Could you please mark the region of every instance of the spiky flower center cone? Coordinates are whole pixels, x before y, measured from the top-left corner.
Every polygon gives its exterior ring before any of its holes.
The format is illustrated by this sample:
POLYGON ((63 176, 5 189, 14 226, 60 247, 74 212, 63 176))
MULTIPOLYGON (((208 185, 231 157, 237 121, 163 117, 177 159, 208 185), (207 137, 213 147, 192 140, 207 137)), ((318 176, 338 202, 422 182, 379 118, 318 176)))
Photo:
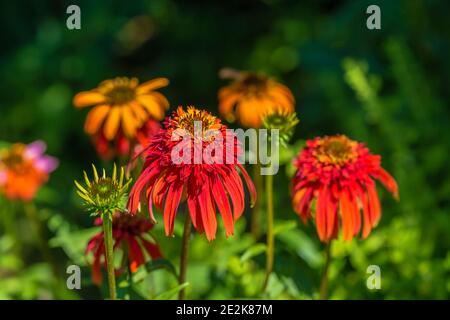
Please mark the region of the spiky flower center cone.
POLYGON ((319 146, 314 150, 314 155, 321 163, 326 164, 331 164, 341 166, 345 164, 354 160, 358 156, 356 151, 357 143, 351 140, 344 136, 333 136, 331 137, 326 137, 319 142, 319 146))
POLYGON ((99 91, 103 93, 107 99, 107 102, 111 105, 123 105, 134 100, 136 96, 136 88, 138 84, 137 79, 133 78, 131 79, 123 77, 122 78, 118 77, 113 80, 105 82, 99 87, 99 91))
POLYGON ((247 87, 248 92, 252 94, 256 94, 257 93, 265 90, 267 86, 268 78, 264 76, 253 73, 248 73, 243 76, 242 83, 243 86, 247 87))
POLYGON ((117 182, 108 177, 104 178, 100 178, 97 182, 92 183, 89 192, 92 196, 96 198, 98 197, 103 200, 107 202, 113 200, 113 199, 116 195, 117 191, 119 190, 119 186, 117 182))
POLYGON ((217 118, 206 111, 197 109, 192 107, 188 107, 186 112, 181 107, 177 111, 177 115, 173 119, 171 125, 174 130, 184 130, 188 132, 192 137, 198 138, 200 133, 203 141, 211 140, 211 136, 207 135, 207 131, 215 129, 219 129, 223 126, 217 120, 217 118), (199 129, 201 129, 201 132, 195 132, 199 129))
POLYGON ((135 98, 135 94, 134 90, 133 90, 128 87, 122 86, 112 89, 107 95, 112 103, 110 104, 117 104, 119 105, 124 104, 131 101, 135 98))

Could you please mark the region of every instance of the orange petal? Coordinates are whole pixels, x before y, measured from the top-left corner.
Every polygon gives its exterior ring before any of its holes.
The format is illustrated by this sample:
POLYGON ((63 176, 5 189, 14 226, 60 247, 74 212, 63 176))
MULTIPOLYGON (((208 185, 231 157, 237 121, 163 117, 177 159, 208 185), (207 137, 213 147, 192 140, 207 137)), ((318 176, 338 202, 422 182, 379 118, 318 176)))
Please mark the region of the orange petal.
POLYGON ((244 127, 259 128, 261 125, 261 114, 262 104, 255 99, 249 99, 251 100, 246 100, 239 103, 236 108, 236 115, 239 121, 244 127))
POLYGON ((113 140, 118 130, 120 122, 120 120, 121 112, 120 107, 115 106, 117 107, 112 107, 104 127, 104 133, 105 137, 109 140, 113 140))
POLYGON ((129 107, 122 107, 122 125, 125 135, 130 138, 134 138, 138 125, 138 121, 135 118, 129 107))
POLYGON ((141 95, 137 97, 137 99, 146 109, 153 118, 157 120, 162 120, 164 117, 164 107, 159 104, 155 98, 151 95, 141 95))
POLYGON ((158 78, 145 82, 138 86, 136 90, 138 94, 146 93, 152 90, 158 89, 166 86, 169 84, 169 80, 166 78, 158 78))
POLYGON ((294 104, 293 100, 291 100, 289 96, 287 96, 281 91, 274 89, 270 91, 269 96, 273 102, 273 103, 276 107, 280 107, 284 110, 293 112, 294 110, 294 104))
POLYGON ((80 108, 89 106, 97 104, 104 103, 105 101, 105 96, 97 92, 91 91, 84 91, 84 92, 77 93, 73 99, 73 103, 76 107, 80 108))
POLYGON ((85 132, 91 135, 96 133, 100 127, 109 111, 110 111, 110 106, 106 105, 100 105, 95 107, 88 113, 85 124, 85 132))
POLYGON ((235 117, 233 113, 233 109, 240 95, 236 94, 231 94, 227 96, 226 96, 222 99, 220 99, 219 106, 219 112, 227 121, 232 122, 234 121, 235 117))
POLYGON ((148 94, 154 97, 154 98, 158 103, 161 106, 165 109, 167 110, 168 109, 170 104, 166 97, 162 94, 158 92, 152 92, 148 94))

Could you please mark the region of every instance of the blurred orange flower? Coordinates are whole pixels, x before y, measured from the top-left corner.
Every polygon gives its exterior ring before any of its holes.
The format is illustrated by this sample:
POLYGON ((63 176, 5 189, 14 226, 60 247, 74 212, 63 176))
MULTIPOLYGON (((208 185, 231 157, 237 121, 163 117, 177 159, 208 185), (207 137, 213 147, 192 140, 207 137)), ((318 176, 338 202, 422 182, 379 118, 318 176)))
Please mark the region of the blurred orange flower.
POLYGON ((20 143, 14 144, 8 149, 0 150, 0 193, 11 200, 20 200, 29 201, 33 199, 40 186, 48 180, 50 172, 54 171, 58 165, 58 159, 44 155, 46 147, 45 143, 41 141, 37 141, 27 145, 20 143))
POLYGON ((262 117, 267 114, 277 110, 290 113, 294 112, 295 100, 289 88, 264 75, 247 72, 237 72, 226 69, 222 71, 222 76, 228 78, 233 78, 234 80, 231 84, 220 89, 219 94, 219 112, 227 121, 232 122, 236 120, 244 127, 260 128, 262 124, 262 117))
POLYGON ((77 94, 73 100, 73 104, 79 108, 94 106, 88 114, 85 124, 85 131, 93 137, 94 143, 100 155, 106 158, 113 156, 116 154, 125 155, 129 153, 130 149, 130 144, 135 140, 137 132, 149 121, 159 121, 164 118, 165 112, 169 107, 169 103, 165 96, 155 90, 167 86, 170 82, 165 78, 157 78, 140 84, 136 78, 117 77, 117 78, 103 81, 98 87, 89 91, 84 91, 77 94), (114 147, 109 146, 112 142, 114 147))
POLYGON ((381 166, 381 156, 373 155, 364 144, 351 140, 343 135, 337 135, 309 140, 294 163, 298 170, 293 179, 292 201, 295 212, 299 214, 305 223, 312 216, 311 207, 315 198, 315 219, 317 231, 320 239, 325 242, 337 237, 340 225, 338 216, 340 212, 343 240, 350 240, 361 231, 362 220, 360 214, 361 209, 364 218, 361 237, 366 238, 374 227, 378 224, 381 214, 381 208, 374 179, 379 180, 398 200, 398 188, 394 179, 381 166))

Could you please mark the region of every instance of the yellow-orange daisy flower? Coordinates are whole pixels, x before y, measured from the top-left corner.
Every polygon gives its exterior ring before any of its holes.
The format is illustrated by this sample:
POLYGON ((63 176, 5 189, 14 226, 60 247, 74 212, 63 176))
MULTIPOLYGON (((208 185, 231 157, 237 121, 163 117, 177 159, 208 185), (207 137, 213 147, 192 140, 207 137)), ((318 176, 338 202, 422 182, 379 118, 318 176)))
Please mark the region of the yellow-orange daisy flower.
POLYGON ((93 106, 92 110, 88 113, 85 124, 85 130, 89 135, 93 136, 95 141, 105 141, 109 142, 114 141, 119 145, 123 144, 125 138, 128 141, 135 138, 137 132, 148 120, 152 119, 160 121, 165 117, 165 110, 169 108, 169 103, 165 96, 155 90, 167 86, 169 82, 167 78, 157 78, 140 84, 137 78, 116 77, 118 78, 102 81, 97 88, 91 90, 78 93, 73 100, 73 104, 79 108, 93 106))
POLYGON ((262 123, 262 117, 274 110, 286 111, 290 113, 294 111, 295 100, 289 88, 264 75, 247 72, 233 73, 234 81, 229 85, 220 89, 219 94, 219 112, 227 121, 232 122, 236 120, 243 126, 257 128, 261 127, 262 123))

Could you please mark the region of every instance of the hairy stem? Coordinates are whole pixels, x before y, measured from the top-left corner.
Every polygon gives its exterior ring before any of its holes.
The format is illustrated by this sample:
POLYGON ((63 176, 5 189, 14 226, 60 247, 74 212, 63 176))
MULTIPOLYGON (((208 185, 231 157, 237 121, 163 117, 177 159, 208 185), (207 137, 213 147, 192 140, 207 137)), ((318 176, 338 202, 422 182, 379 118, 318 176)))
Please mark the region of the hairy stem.
POLYGON ((266 189, 267 211, 267 242, 266 265, 266 272, 265 279, 263 287, 263 292, 266 288, 269 280, 270 275, 273 271, 274 257, 274 215, 273 192, 273 175, 265 175, 266 179, 266 189))
POLYGON ((37 211, 36 205, 32 202, 27 202, 23 204, 25 213, 31 224, 34 232, 38 240, 38 244, 42 255, 45 260, 49 264, 52 269, 53 274, 56 279, 60 278, 59 277, 59 273, 57 265, 46 240, 44 234, 44 230, 41 222, 38 216, 37 211))
MULTIPOLYGON (((189 241, 190 236, 191 232, 191 220, 188 212, 186 212, 182 242, 182 247, 180 261, 180 266, 179 281, 180 285, 186 282, 187 267, 188 263, 189 241)), ((186 290, 184 287, 179 293, 179 300, 184 300, 186 296, 186 290)))
MULTIPOLYGON (((251 214, 251 233, 256 241, 259 239, 261 232, 261 228, 260 226, 261 222, 260 205, 260 201, 256 201, 252 209, 251 214)), ((258 196, 260 198, 262 194, 263 184, 261 173, 261 167, 260 163, 253 164, 253 179, 258 196)))
POLYGON ((322 275, 320 286, 320 296, 319 296, 321 300, 325 300, 328 299, 328 273, 329 267, 331 260, 331 248, 332 240, 331 240, 326 244, 325 253, 325 263, 322 275))
POLYGON ((112 214, 105 213, 102 217, 103 222, 104 240, 106 257, 106 261, 108 278, 108 283, 110 295, 110 300, 116 300, 117 296, 116 291, 115 275, 114 264, 113 239, 112 232, 112 214))

